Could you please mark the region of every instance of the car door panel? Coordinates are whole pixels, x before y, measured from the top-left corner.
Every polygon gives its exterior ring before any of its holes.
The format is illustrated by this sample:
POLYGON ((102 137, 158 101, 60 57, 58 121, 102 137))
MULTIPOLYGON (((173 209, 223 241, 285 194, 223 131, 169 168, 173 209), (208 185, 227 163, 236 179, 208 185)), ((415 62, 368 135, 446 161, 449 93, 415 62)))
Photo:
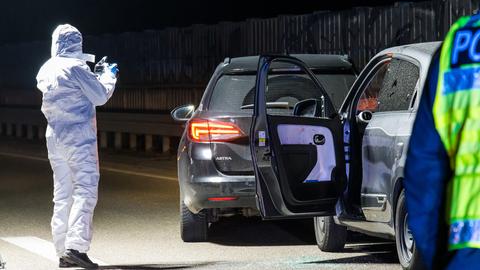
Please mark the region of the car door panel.
POLYGON ((392 168, 394 167, 395 159, 395 148, 396 138, 399 122, 396 113, 376 113, 366 128, 362 143, 362 154, 363 170, 361 198, 362 200, 362 209, 367 220, 372 221, 387 222, 390 220, 391 206, 387 202, 387 195, 392 190, 391 181, 393 174, 392 168))
POLYGON ((270 219, 335 215, 335 206, 345 181, 345 172, 341 122, 338 116, 330 118, 326 117, 302 117, 291 115, 277 115, 268 113, 265 101, 265 95, 269 66, 274 61, 283 61, 297 65, 303 68, 316 84, 321 87, 319 83, 303 63, 292 57, 264 57, 260 57, 257 79, 254 114, 252 120, 252 126, 250 136, 250 143, 257 184, 257 202, 263 218, 270 219))
POLYGON ((361 194, 362 209, 367 220, 379 222, 391 222, 394 212, 393 205, 395 184, 398 178, 403 176, 403 166, 399 163, 406 151, 405 138, 412 123, 410 107, 419 76, 419 68, 413 63, 404 59, 394 58, 384 79, 378 98, 378 112, 374 113, 372 118, 366 128, 362 143, 362 156, 363 170, 361 194))
MULTIPOLYGON (((325 142, 333 142, 333 136, 330 130, 326 127, 309 125, 300 125, 296 124, 292 125, 284 124, 277 125, 280 143, 282 145, 282 149, 287 149, 289 145, 295 147, 300 145, 316 151, 304 151, 309 153, 308 160, 315 161, 314 166, 305 171, 309 174, 302 183, 313 183, 325 181, 331 181, 331 173, 336 166, 335 159, 325 158, 325 156, 334 156, 335 152, 334 145, 330 143, 325 144, 325 142), (313 152, 316 152, 316 157, 309 154, 313 152), (319 141, 315 144, 313 140, 316 138, 319 141)), ((290 160, 295 160, 293 155, 290 160)), ((282 152, 290 152, 286 150, 282 152)))
MULTIPOLYGON (((270 132, 266 142, 271 146, 258 146, 262 140, 258 140, 255 152, 258 169, 257 181, 265 182, 268 190, 264 190, 257 186, 257 196, 259 197, 266 191, 273 200, 274 207, 282 210, 286 216, 304 216, 308 211, 312 216, 323 215, 335 215, 334 207, 337 200, 344 169, 342 169, 343 161, 337 158, 338 153, 341 149, 341 141, 333 136, 334 133, 339 134, 341 125, 339 119, 335 120, 289 116, 269 116, 268 120, 270 132), (322 136, 324 140, 321 145, 315 145, 314 136, 322 136), (292 131, 298 131, 298 138, 293 137, 292 131)), ((264 215, 267 219, 269 215, 264 215)), ((259 129, 260 133, 264 131, 259 129)))

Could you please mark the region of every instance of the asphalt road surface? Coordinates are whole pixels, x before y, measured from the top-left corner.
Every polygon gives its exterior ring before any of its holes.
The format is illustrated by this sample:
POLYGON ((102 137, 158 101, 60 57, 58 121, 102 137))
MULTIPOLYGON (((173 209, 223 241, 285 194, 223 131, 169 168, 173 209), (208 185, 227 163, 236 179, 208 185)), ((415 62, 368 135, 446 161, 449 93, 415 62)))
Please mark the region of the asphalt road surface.
MULTIPOLYGON (((384 269, 400 269, 396 256, 394 243, 353 234, 343 253, 322 253, 315 244, 312 220, 301 220, 274 222, 264 222, 257 218, 226 218, 211 226, 210 243, 183 243, 179 236, 178 189, 174 157, 150 157, 108 153, 102 155, 103 160, 99 192, 99 199, 94 218, 94 238, 89 255, 101 265, 101 269, 384 269)), ((52 208, 52 173, 45 156, 43 145, 32 146, 25 142, 13 141, 0 137, 0 254, 6 262, 6 269, 56 269, 58 263, 53 250, 49 226, 52 208)))

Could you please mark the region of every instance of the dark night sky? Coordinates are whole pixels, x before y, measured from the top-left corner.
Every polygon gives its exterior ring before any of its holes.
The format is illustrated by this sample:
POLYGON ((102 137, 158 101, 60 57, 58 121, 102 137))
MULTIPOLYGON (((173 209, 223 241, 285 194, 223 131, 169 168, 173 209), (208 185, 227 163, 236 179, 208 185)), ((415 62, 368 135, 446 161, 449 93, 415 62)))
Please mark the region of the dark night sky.
POLYGON ((2 0, 0 11, 0 43, 18 42, 50 39, 50 35, 56 25, 67 22, 77 27, 85 35, 91 35, 105 33, 116 33, 130 31, 141 31, 147 29, 161 29, 167 27, 177 27, 188 26, 192 24, 213 24, 220 21, 239 21, 249 18, 263 18, 272 17, 283 14, 302 14, 320 10, 337 10, 348 9, 354 6, 374 6, 391 4, 395 1, 387 0, 344 1, 340 0, 297 0, 293 1, 277 0, 264 1, 228 0, 221 1, 211 0, 184 1, 178 0, 171 1, 159 0, 52 0, 2 0))

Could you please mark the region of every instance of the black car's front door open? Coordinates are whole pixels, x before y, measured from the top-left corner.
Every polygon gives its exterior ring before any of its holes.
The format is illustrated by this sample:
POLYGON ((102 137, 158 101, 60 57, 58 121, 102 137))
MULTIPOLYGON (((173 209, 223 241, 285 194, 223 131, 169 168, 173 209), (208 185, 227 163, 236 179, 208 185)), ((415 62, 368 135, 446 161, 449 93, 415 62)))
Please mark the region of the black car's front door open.
POLYGON ((280 63, 300 67, 320 90, 318 98, 326 103, 324 110, 331 113, 334 109, 324 90, 313 74, 304 63, 295 58, 284 56, 260 56, 256 85, 255 105, 250 136, 250 143, 256 178, 256 188, 257 202, 263 218, 269 219, 334 215, 336 202, 343 189, 346 180, 342 133, 342 126, 339 117, 334 115, 321 117, 302 117, 291 114, 279 114, 271 109, 266 100, 266 93, 273 90, 268 88, 269 73, 272 69, 271 63, 280 63))

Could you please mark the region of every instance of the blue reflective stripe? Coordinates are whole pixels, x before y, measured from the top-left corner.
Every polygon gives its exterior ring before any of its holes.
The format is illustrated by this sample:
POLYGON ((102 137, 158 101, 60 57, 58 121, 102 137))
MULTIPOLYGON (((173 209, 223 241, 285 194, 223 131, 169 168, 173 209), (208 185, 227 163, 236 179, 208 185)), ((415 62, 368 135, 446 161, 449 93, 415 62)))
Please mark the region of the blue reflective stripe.
POLYGON ((442 94, 445 95, 460 91, 479 89, 480 87, 480 65, 475 67, 467 68, 461 68, 453 69, 449 71, 444 74, 444 85, 443 89, 442 94))
POLYGON ((465 220, 461 221, 457 221, 450 225, 449 244, 454 245, 466 243, 480 242, 480 220, 465 220))
POLYGON ((322 181, 318 180, 304 180, 303 184, 304 183, 318 183, 322 181))

